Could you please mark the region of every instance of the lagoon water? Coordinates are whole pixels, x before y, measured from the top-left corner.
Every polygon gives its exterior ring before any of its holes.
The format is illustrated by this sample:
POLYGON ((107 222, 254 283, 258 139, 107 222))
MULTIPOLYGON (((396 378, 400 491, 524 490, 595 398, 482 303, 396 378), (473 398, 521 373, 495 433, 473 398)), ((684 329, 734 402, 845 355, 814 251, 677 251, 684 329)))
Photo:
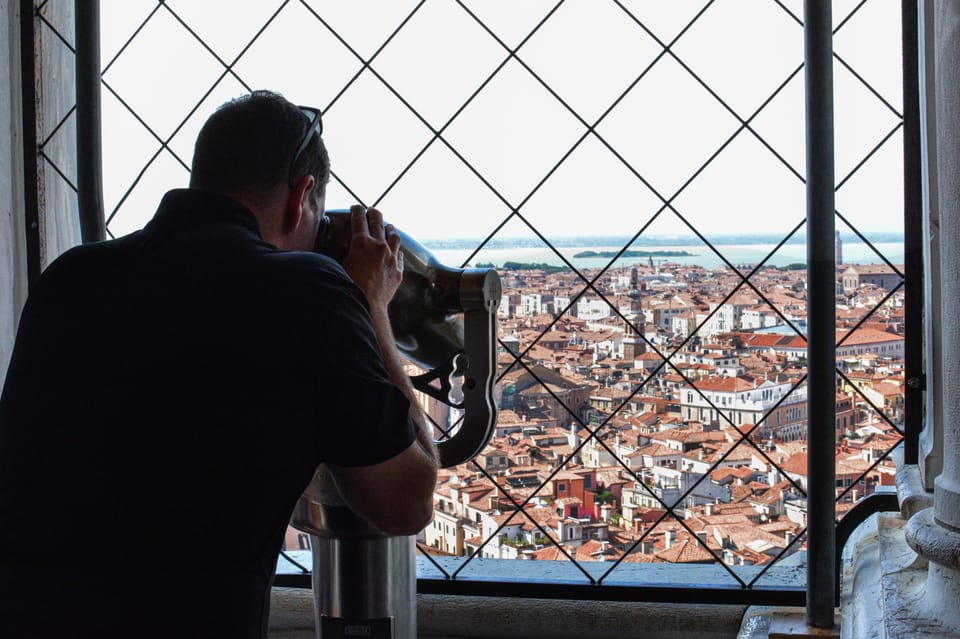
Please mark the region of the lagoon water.
MULTIPOLYGON (((502 266, 505 262, 540 263, 562 266, 563 262, 554 251, 548 248, 517 247, 483 249, 471 258, 472 249, 430 249, 442 263, 452 266, 462 266, 468 258, 472 266, 481 263, 492 263, 496 266, 502 266)), ((713 251, 704 245, 677 245, 657 246, 636 246, 636 250, 655 251, 685 251, 693 255, 681 257, 653 257, 655 264, 672 263, 713 268, 724 265, 722 259, 713 251)), ((729 244, 715 247, 732 265, 755 264, 763 260, 775 248, 775 244, 729 244)), ((584 251, 618 251, 621 247, 586 246, 582 247, 560 247, 556 249, 578 269, 601 268, 610 263, 610 257, 572 258, 574 254, 584 251)), ((868 244, 844 241, 843 246, 843 263, 848 264, 878 264, 884 262, 868 244)), ((804 263, 806 259, 806 247, 802 244, 788 244, 781 247, 766 263, 781 267, 794 263, 804 263)), ((904 262, 904 247, 902 242, 880 242, 872 245, 896 266, 904 262)), ((649 263, 649 257, 630 257, 617 260, 616 266, 625 266, 649 263)))

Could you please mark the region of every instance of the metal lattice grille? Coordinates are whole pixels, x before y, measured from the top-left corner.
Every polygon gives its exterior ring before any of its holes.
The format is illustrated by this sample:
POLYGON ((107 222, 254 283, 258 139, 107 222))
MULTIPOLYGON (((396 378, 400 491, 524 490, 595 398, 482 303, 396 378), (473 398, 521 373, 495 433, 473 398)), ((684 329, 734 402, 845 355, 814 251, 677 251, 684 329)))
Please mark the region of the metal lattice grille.
MULTIPOLYGON (((623 580, 624 567, 636 563, 714 564, 717 582, 753 587, 804 544, 804 527, 785 512, 805 499, 802 474, 796 470, 805 435, 804 286, 793 247, 804 238, 802 56, 800 3, 774 0, 650 3, 626 1, 500 3, 438 0, 381 4, 357 17, 339 3, 304 1, 222 4, 117 0, 103 6, 104 144, 108 233, 115 237, 143 225, 164 190, 185 184, 196 131, 215 106, 252 88, 273 87, 299 102, 321 105, 334 168, 327 203, 379 205, 410 233, 442 253, 442 238, 477 238, 459 257, 463 264, 504 263, 500 250, 511 243, 562 267, 561 273, 501 270, 509 294, 514 283, 527 292, 529 307, 505 316, 499 381, 509 415, 564 427, 572 435, 566 444, 549 443, 550 427, 529 435, 502 423, 491 457, 456 470, 459 483, 438 487, 438 515, 421 550, 432 568, 449 577, 488 572, 473 558, 518 556, 563 561, 559 575, 600 583, 623 580), (681 236, 700 253, 684 263, 651 257, 638 276, 634 251, 650 250, 652 237, 681 236), (754 255, 732 254, 728 237, 758 231, 776 237, 754 255), (606 236, 609 250, 591 262, 574 255, 583 236, 606 236), (573 483, 597 508, 574 514, 573 483), (778 340, 757 337, 756 328, 784 327, 778 340), (619 367, 628 340, 639 367, 619 367), (663 435, 673 428, 687 439, 676 442, 663 435), (583 366, 588 341, 596 360, 583 366), (657 275, 678 285, 655 287, 657 275), (444 548, 465 557, 442 557, 444 548)), ((872 236, 876 221, 900 216, 899 13, 881 0, 835 3, 838 229, 881 267, 838 294, 838 404, 838 436, 850 435, 838 449, 838 515, 873 486, 888 481, 890 452, 902 436, 902 377, 897 370, 896 331, 903 304, 903 269, 872 236)), ((40 135, 45 166, 74 191, 75 179, 60 152, 75 109, 67 107, 40 135)), ((37 17, 52 46, 71 48, 70 28, 57 22, 59 2, 38 2, 37 17)))

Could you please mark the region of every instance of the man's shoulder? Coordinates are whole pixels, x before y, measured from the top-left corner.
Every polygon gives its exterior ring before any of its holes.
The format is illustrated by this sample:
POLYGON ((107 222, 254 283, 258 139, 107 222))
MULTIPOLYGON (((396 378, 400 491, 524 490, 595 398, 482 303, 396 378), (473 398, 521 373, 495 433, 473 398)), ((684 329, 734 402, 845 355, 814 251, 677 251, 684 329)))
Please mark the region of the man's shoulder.
POLYGON ((105 275, 118 272, 129 259, 139 241, 140 231, 127 236, 110 240, 79 245, 69 249, 52 261, 44 270, 40 278, 41 285, 46 286, 69 283, 77 283, 85 281, 101 281, 105 275))

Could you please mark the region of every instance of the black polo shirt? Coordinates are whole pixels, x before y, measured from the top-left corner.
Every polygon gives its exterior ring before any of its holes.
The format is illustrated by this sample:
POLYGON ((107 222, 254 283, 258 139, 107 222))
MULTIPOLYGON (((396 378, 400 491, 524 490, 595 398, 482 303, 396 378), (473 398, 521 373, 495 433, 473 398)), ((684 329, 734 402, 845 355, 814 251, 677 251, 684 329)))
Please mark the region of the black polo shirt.
POLYGON ((0 405, 0 636, 64 636, 265 637, 270 584, 287 522, 295 502, 321 461, 356 467, 380 462, 402 452, 415 438, 407 401, 386 375, 363 295, 334 260, 318 254, 278 250, 261 239, 254 215, 234 201, 212 193, 182 189, 168 193, 153 220, 143 230, 117 240, 74 248, 48 266, 25 306, 0 405))

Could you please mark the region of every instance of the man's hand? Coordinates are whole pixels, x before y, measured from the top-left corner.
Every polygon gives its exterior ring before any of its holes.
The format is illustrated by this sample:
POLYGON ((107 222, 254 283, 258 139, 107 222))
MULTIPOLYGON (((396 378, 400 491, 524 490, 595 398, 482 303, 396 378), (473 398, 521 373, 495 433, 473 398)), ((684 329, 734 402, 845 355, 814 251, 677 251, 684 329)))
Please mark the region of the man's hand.
POLYGON ((395 342, 388 315, 387 308, 402 280, 403 264, 399 237, 392 225, 384 227, 382 215, 376 210, 354 205, 351 209, 352 236, 350 248, 342 264, 348 275, 366 296, 370 309, 371 322, 382 352, 384 368, 391 380, 404 394, 410 403, 409 415, 418 428, 418 438, 403 452, 377 465, 351 468, 329 465, 338 489, 351 508, 387 532, 394 534, 414 534, 430 521, 433 510, 433 493, 437 479, 438 459, 432 436, 395 342))
POLYGON ((376 209, 353 205, 351 211, 352 238, 348 253, 341 264, 351 278, 365 294, 372 313, 381 313, 386 311, 387 306, 401 283, 403 274, 403 260, 400 248, 400 237, 395 231, 393 225, 384 226, 382 214, 376 209))

